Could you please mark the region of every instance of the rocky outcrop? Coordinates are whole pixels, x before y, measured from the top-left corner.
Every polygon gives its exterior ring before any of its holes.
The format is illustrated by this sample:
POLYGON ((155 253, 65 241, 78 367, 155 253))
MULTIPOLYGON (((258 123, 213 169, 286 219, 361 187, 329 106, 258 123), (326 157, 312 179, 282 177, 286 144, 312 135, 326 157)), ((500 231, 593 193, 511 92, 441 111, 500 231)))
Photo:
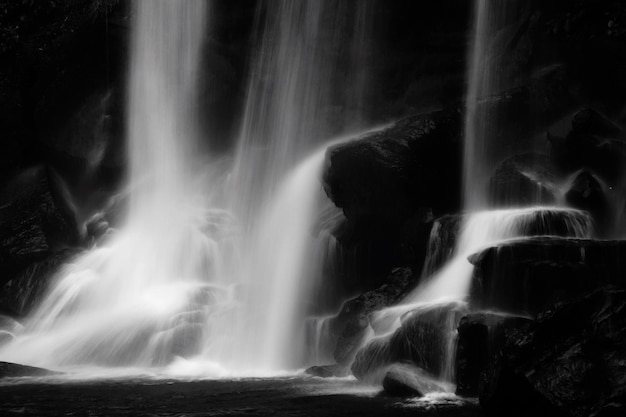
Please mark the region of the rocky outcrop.
POLYGON ((0 362, 0 379, 4 378, 25 377, 33 377, 54 375, 60 373, 41 368, 35 367, 18 364, 7 362, 0 362))
POLYGON ((565 138, 549 136, 551 144, 551 157, 557 167, 567 173, 582 169, 590 169, 600 176, 602 180, 611 185, 617 184, 624 178, 626 166, 626 143, 621 137, 619 127, 592 109, 585 108, 574 115, 572 121, 572 129, 565 138))
POLYGON ((528 153, 513 156, 502 162, 496 169, 490 180, 489 196, 492 205, 498 207, 541 205, 552 205, 557 201, 558 191, 556 184, 558 178, 548 156, 534 153, 528 153))
POLYGON ((544 313, 530 327, 528 331, 511 334, 497 358, 485 374, 480 392, 480 402, 488 416, 569 416, 573 417, 592 416, 621 416, 626 410, 626 366, 626 291, 611 289, 602 289, 578 299, 564 303, 544 313))
POLYGON ((379 288, 365 293, 345 303, 337 316, 330 321, 331 332, 336 335, 336 345, 333 355, 337 363, 346 365, 351 362, 367 334, 370 327, 369 316, 374 312, 392 305, 399 300, 414 283, 414 277, 412 271, 408 268, 396 268, 389 276, 386 283, 379 288))
POLYGON ((385 393, 392 396, 405 397, 422 397, 428 393, 437 392, 445 392, 446 388, 442 383, 438 381, 431 375, 419 368, 408 364, 395 364, 390 366, 386 373, 382 383, 385 393))
POLYGON ((330 364, 328 365, 324 365, 312 366, 306 369, 305 373, 310 375, 319 377, 323 378, 338 377, 345 377, 350 375, 349 367, 336 364, 330 364))
POLYGON ((19 315, 24 314, 36 300, 44 287, 47 277, 67 258, 69 253, 66 249, 80 243, 80 234, 77 226, 73 207, 67 196, 62 182, 52 171, 44 167, 37 167, 24 171, 5 186, 0 193, 0 280, 0 304, 3 310, 19 315))
POLYGON ((536 315, 555 302, 583 294, 602 285, 611 284, 626 287, 626 273, 622 259, 626 256, 626 241, 606 241, 549 237, 535 237, 506 242, 496 246, 488 248, 468 259, 475 265, 470 298, 472 304, 475 308, 492 309, 514 313, 536 315))
POLYGON ((584 170, 577 174, 565 196, 566 202, 572 207, 589 212, 595 222, 599 234, 603 236, 607 234, 613 219, 614 214, 611 212, 611 208, 602 185, 594 175, 584 170))
POLYGON ((22 317, 28 314, 33 309, 44 294, 54 275, 63 265, 67 263, 80 252, 80 249, 66 249, 61 251, 51 254, 44 259, 30 264, 23 270, 0 286, 0 312, 18 317, 22 317))
POLYGON ((371 382, 381 382, 389 366, 394 363, 410 363, 417 366, 441 379, 445 379, 451 377, 453 363, 447 362, 453 358, 452 350, 454 349, 453 337, 459 321, 467 312, 465 304, 456 302, 416 306, 406 312, 401 319, 401 326, 392 333, 387 335, 374 338, 359 350, 351 368, 353 375, 359 379, 371 382))
POLYGON ((422 272, 422 277, 429 277, 443 266, 452 256, 456 247, 456 242, 463 223, 465 219, 465 215, 445 215, 435 220, 431 229, 426 253, 424 266, 422 272))
POLYGON ((324 189, 336 206, 342 208, 347 218, 353 221, 369 218, 385 218, 400 223, 411 216, 420 207, 431 207, 436 211, 446 211, 458 208, 459 172, 461 161, 461 114, 457 109, 404 119, 390 126, 352 141, 331 147, 327 150, 323 181, 324 189))
POLYGON ((456 357, 456 395, 474 397, 478 395, 482 375, 493 361, 508 338, 513 334, 527 328, 531 320, 524 317, 491 312, 476 312, 462 318, 459 324, 456 357))

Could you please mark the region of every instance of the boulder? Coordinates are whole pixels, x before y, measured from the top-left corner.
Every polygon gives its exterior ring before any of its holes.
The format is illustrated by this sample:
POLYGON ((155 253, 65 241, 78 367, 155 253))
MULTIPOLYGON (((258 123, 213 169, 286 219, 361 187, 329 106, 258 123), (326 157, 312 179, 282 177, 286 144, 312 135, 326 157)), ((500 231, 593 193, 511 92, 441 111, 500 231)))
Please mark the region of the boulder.
POLYGON ((351 374, 348 367, 336 364, 330 364, 328 365, 324 365, 312 366, 306 369, 305 373, 310 375, 324 378, 337 377, 345 377, 351 374))
POLYGON ((626 142, 620 139, 606 138, 576 131, 571 131, 565 138, 555 137, 549 137, 552 146, 550 156, 558 168, 567 173, 586 168, 592 170, 604 181, 611 186, 620 183, 626 174, 626 142))
POLYGON ((8 362, 0 362, 0 379, 4 378, 25 377, 36 377, 43 376, 56 375, 60 373, 41 368, 29 366, 8 362))
POLYGON ((448 380, 452 377, 454 365, 451 361, 454 355, 454 338, 459 321, 467 312, 465 303, 455 302, 445 302, 434 304, 425 304, 421 306, 415 306, 401 317, 401 326, 390 334, 373 338, 359 350, 352 365, 351 369, 354 376, 361 380, 378 383, 382 381, 389 366, 395 362, 410 363, 419 367, 443 380, 448 380))
POLYGON ((575 132, 585 134, 595 135, 606 138, 618 138, 621 132, 621 128, 606 117, 595 110, 587 107, 576 112, 572 118, 572 130, 575 132))
POLYGON ((459 324, 456 357, 456 395, 475 397, 479 394, 479 385, 482 374, 493 361, 507 339, 512 333, 520 331, 528 326, 531 320, 525 317, 492 312, 476 312, 463 317, 459 324))
POLYGON ((626 398, 626 321, 626 291, 603 288, 583 297, 563 303, 540 315, 527 331, 513 334, 507 339, 501 353, 485 373, 480 390, 480 402, 488 416, 529 416, 564 416, 579 417, 593 415, 616 415, 623 410, 626 398))
POLYGON ((81 251, 78 249, 67 249, 51 254, 43 260, 32 263, 22 270, 14 277, 10 279, 0 286, 0 312, 12 315, 10 316, 22 317, 26 315, 33 309, 44 294, 53 277, 58 270, 81 251))
POLYGON ((414 364, 440 378, 447 379, 452 377, 454 364, 447 361, 453 358, 454 340, 460 319, 467 314, 467 305, 463 302, 452 301, 424 305, 414 309, 402 317, 402 326, 391 336, 390 345, 390 354, 397 361, 409 361, 414 364))
POLYGON ((527 153, 513 156, 503 161, 495 170, 490 180, 489 187, 489 198, 492 205, 498 207, 541 205, 552 205, 556 203, 559 191, 556 185, 557 181, 557 176, 548 156, 534 153, 527 153))
POLYGON ((436 219, 433 223, 431 230, 427 247, 424 266, 422 270, 422 277, 427 277, 431 276, 444 265, 452 256, 455 250, 457 238, 466 215, 456 215, 446 215, 436 219))
POLYGON ((63 249, 80 243, 80 236, 73 206, 61 180, 53 171, 44 167, 35 167, 22 172, 0 190, 0 270, 4 271, 0 278, 0 285, 4 284, 27 266, 63 249))
POLYGON ((396 223, 400 223, 414 214, 419 207, 431 207, 436 211, 450 211, 459 208, 461 152, 461 113, 456 109, 407 118, 355 140, 330 147, 327 151, 323 176, 324 190, 336 206, 342 208, 347 218, 353 220, 372 217, 389 219, 396 223))
POLYGON ((446 392, 446 387, 442 383, 438 381, 431 375, 419 368, 408 364, 393 364, 388 369, 382 382, 385 393, 392 396, 405 397, 422 397, 428 393, 437 392, 446 392))
POLYGON ((493 309, 518 314, 536 315, 555 302, 568 299, 585 293, 599 286, 609 284, 626 287, 626 270, 622 260, 626 255, 626 241, 610 241, 549 237, 544 236, 509 241, 485 249, 477 254, 469 257, 470 262, 475 265, 470 298, 473 308, 482 309, 493 309))
POLYGON ((331 333, 337 335, 337 342, 334 352, 334 358, 339 364, 346 365, 352 361, 357 351, 362 344, 369 328, 369 314, 394 304, 410 289, 415 281, 411 268, 397 268, 392 271, 385 284, 377 289, 367 292, 346 302, 337 316, 330 321, 331 333))
POLYGON ((588 171, 584 170, 577 174, 565 196, 566 201, 571 207, 587 211, 593 218, 597 227, 598 232, 602 235, 606 234, 611 223, 612 214, 609 203, 602 185, 594 175, 588 171))

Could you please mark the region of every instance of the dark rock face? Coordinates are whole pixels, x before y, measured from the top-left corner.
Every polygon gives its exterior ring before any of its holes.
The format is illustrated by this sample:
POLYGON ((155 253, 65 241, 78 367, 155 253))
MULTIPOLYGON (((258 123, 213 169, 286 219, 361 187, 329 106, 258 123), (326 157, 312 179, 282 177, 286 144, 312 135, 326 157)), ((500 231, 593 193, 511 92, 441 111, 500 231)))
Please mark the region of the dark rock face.
POLYGON ((407 364, 395 364, 389 367, 386 373, 382 383, 384 391, 391 396, 406 397, 421 397, 431 392, 444 392, 445 388, 431 375, 417 367, 407 364))
POLYGON ((434 221, 431 230, 426 253, 424 266, 422 272, 422 276, 426 277, 430 276, 443 266, 449 260, 453 254, 458 236, 465 217, 464 215, 447 215, 439 218, 434 221))
POLYGON ((621 132, 621 128, 615 124, 606 117, 595 110, 591 108, 584 108, 575 113, 572 119, 572 128, 574 132, 585 134, 596 135, 607 138, 618 138, 621 132))
POLYGON ((0 362, 0 379, 4 378, 19 377, 25 377, 44 376, 58 374, 58 372, 51 371, 43 368, 34 367, 23 365, 7 362, 0 362))
POLYGON ((361 345, 369 327, 369 317, 371 313, 394 304, 410 289, 414 282, 412 271, 408 268, 396 268, 389 276, 386 283, 379 288, 365 293, 345 303, 340 313, 330 322, 331 332, 337 335, 337 342, 334 352, 334 357, 337 363, 346 365, 350 363, 361 345))
POLYGON ((494 309, 513 313, 535 315, 557 301, 567 299, 587 292, 602 285, 611 284, 623 287, 626 285, 624 266, 622 260, 626 255, 626 241, 606 241, 536 237, 507 242, 487 249, 469 258, 475 266, 470 298, 473 306, 484 309, 494 309))
POLYGON ((539 204, 551 205, 556 202, 558 191, 555 184, 557 178, 548 156, 539 154, 529 153, 511 157, 502 162, 495 171, 490 181, 489 187, 489 194, 492 205, 497 207, 518 206, 526 206, 539 204))
POLYGON ((580 209, 589 212, 597 225, 597 229, 601 235, 605 235, 610 224, 612 215, 609 204, 602 186, 598 180, 589 171, 582 171, 577 175, 565 196, 567 203, 572 207, 580 209))
POLYGON ((3 189, 0 210, 0 261, 5 272, 3 279, 11 275, 10 270, 14 273, 34 261, 42 259, 51 253, 68 246, 75 245, 79 242, 79 234, 71 204, 64 194, 62 183, 52 172, 41 167, 29 169, 18 176, 3 189))
POLYGON ((402 318, 402 325, 392 334, 375 338, 359 350, 351 368, 353 375, 359 379, 372 382, 380 382, 384 376, 389 366, 394 363, 411 363, 440 378, 445 378, 451 376, 453 363, 447 363, 447 359, 453 359, 450 350, 454 348, 453 344, 454 336, 459 321, 467 312, 465 305, 461 303, 452 302, 448 303, 420 307, 405 314, 402 318))
POLYGON ((342 377, 349 376, 350 372, 348 367, 336 364, 332 364, 328 365, 313 366, 306 369, 305 373, 310 375, 324 378, 337 377, 342 377))
POLYGON ((3 284, 0 288, 0 312, 8 313, 13 316, 22 317, 29 313, 37 304, 43 295, 50 282, 50 280, 63 264, 68 262, 79 253, 79 249, 67 249, 51 254, 42 260, 29 265, 14 277, 3 284))
POLYGON ((444 111, 422 116, 417 116, 401 120, 389 127, 367 135, 359 139, 329 148, 326 155, 326 166, 323 177, 324 189, 336 206, 342 208, 347 218, 354 221, 370 217, 391 219, 397 223, 408 218, 420 207, 433 207, 436 211, 456 209, 459 205, 458 197, 459 183, 461 115, 459 111, 444 111))
POLYGON ((531 320, 524 317, 488 312, 470 313, 459 322, 456 361, 456 394, 464 396, 477 396, 479 392, 479 385, 482 374, 493 361, 505 342, 512 334, 528 327, 531 320))
POLYGON ((480 402, 488 416, 508 415, 513 416, 543 415, 567 416, 612 415, 624 411, 624 401, 626 397, 626 349, 626 291, 611 289, 601 289, 585 297, 562 304, 540 316, 527 332, 516 333, 510 336, 497 359, 485 374, 480 393, 480 402))
POLYGON ((1 192, 0 201, 0 268, 3 272, 0 278, 0 297, 3 308, 12 314, 24 314, 38 298, 45 285, 46 278, 68 257, 67 248, 80 243, 80 236, 71 204, 68 199, 61 181, 52 171, 43 167, 26 170, 7 184, 1 192))
POLYGON ((590 169, 610 185, 618 184, 624 177, 626 173, 626 143, 620 136, 620 128, 603 116, 591 109, 583 109, 573 116, 572 129, 566 137, 562 138, 549 136, 549 140, 552 144, 551 151, 551 157, 557 167, 567 173, 582 169, 590 169))

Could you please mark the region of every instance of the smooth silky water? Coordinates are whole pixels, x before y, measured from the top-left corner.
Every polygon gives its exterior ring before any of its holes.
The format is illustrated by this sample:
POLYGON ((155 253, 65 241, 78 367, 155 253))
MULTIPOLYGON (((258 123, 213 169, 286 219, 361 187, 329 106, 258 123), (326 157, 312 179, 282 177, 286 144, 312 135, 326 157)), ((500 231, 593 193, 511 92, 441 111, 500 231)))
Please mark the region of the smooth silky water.
POLYGON ((363 125, 361 110, 366 81, 363 58, 371 15, 369 1, 350 5, 340 1, 309 2, 282 0, 269 3, 264 13, 257 13, 256 24, 260 46, 253 61, 241 131, 230 179, 222 184, 207 160, 198 128, 199 71, 210 12, 210 1, 192 0, 176 2, 139 0, 134 3, 128 100, 129 205, 127 218, 121 229, 62 269, 55 278, 46 297, 26 322, 3 333, 3 339, 11 340, 0 347, 0 360, 75 372, 81 376, 120 376, 223 377, 261 375, 280 375, 304 365, 304 324, 308 290, 315 285, 310 269, 311 230, 320 198, 324 198, 319 180, 326 145, 320 144, 327 133, 353 130, 363 125), (330 126, 321 122, 327 107, 341 103, 347 111, 330 126), (345 82, 342 76, 352 81, 352 88, 335 89, 345 82))

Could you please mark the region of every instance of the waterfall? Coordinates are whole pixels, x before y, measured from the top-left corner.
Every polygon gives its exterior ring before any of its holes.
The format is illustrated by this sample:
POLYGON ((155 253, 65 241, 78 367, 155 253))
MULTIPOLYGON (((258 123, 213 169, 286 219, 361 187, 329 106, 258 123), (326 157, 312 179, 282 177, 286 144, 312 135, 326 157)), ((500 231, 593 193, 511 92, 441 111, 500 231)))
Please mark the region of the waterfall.
POLYGON ((469 210, 487 209, 487 186, 495 160, 491 149, 499 138, 496 113, 494 106, 490 101, 494 95, 510 87, 512 75, 507 71, 506 61, 503 57, 507 51, 500 32, 513 19, 518 17, 516 13, 517 1, 475 0, 473 38, 468 57, 468 67, 464 140, 464 169, 463 173, 464 207, 469 210))
POLYGON ((319 180, 325 148, 318 149, 320 140, 362 127, 364 97, 367 86, 365 47, 372 14, 370 1, 348 2, 337 0, 314 1, 276 0, 264 4, 257 11, 255 26, 259 42, 254 55, 232 180, 231 209, 242 222, 243 235, 242 262, 239 273, 241 293, 241 317, 235 321, 232 366, 242 369, 287 369, 303 365, 302 356, 305 349, 305 316, 314 286, 314 248, 311 241, 316 212, 322 192, 319 180))
POLYGON ((309 292, 313 287, 311 234, 322 189, 319 180, 325 149, 318 142, 329 135, 360 127, 366 79, 362 53, 371 14, 369 2, 279 0, 260 4, 256 20, 258 45, 253 63, 241 131, 232 177, 221 201, 215 200, 217 183, 203 159, 198 124, 199 69, 209 2, 202 0, 136 0, 133 18, 128 103, 129 211, 121 230, 62 269, 55 278, 48 293, 23 328, 10 332, 16 337, 0 348, 0 359, 60 369, 74 366, 159 367, 169 373, 203 372, 212 375, 269 373, 302 365, 309 292))
POLYGON ((273 0, 257 10, 255 27, 259 42, 254 55, 233 175, 234 188, 238 190, 231 205, 246 225, 255 214, 258 206, 264 203, 288 170, 305 155, 319 146, 321 140, 364 127, 362 106, 367 85, 366 58, 363 54, 367 45, 371 15, 371 1, 348 2, 337 0, 273 0))
POLYGON ((48 294, 16 339, 0 351, 3 360, 53 367, 73 365, 115 365, 152 366, 166 364, 175 357, 195 353, 205 341, 205 324, 215 308, 209 301, 222 298, 228 288, 221 286, 223 274, 219 241, 228 239, 229 215, 225 212, 206 210, 195 158, 198 137, 196 112, 200 55, 207 12, 207 2, 200 0, 171 1, 163 0, 137 0, 135 4, 132 36, 128 124, 128 148, 130 168, 130 198, 128 216, 122 229, 102 246, 84 254, 57 275, 48 294))

